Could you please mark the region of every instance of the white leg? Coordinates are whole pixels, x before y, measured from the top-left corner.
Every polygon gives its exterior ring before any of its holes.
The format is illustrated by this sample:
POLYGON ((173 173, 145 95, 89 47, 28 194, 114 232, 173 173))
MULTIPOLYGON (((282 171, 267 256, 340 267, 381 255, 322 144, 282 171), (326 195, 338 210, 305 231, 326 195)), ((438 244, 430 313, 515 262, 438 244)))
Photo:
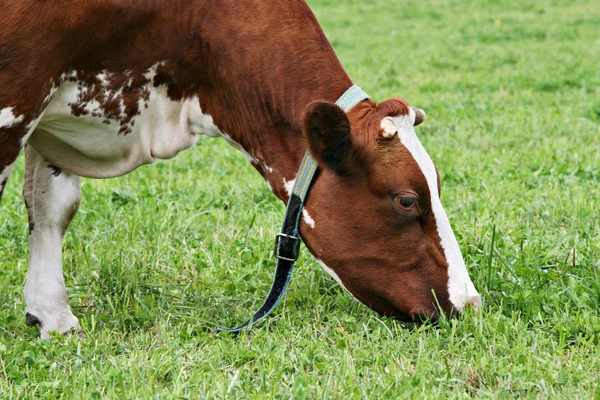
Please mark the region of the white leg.
POLYGON ((79 206, 80 196, 79 177, 64 172, 50 165, 30 146, 25 147, 25 175, 23 193, 29 216, 29 264, 25 289, 26 313, 26 321, 28 325, 39 324, 42 339, 50 338, 49 331, 65 332, 78 327, 78 321, 69 307, 62 269, 62 239, 79 206))

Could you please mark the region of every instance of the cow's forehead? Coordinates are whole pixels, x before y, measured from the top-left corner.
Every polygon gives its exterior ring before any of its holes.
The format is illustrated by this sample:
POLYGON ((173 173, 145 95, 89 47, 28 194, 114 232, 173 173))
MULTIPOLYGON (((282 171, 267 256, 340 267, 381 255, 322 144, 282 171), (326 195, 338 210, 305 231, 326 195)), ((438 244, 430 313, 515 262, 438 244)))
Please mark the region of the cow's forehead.
POLYGON ((405 115, 392 116, 391 119, 396 126, 398 130, 397 136, 401 143, 408 151, 416 163, 425 178, 431 197, 439 197, 437 182, 437 172, 434 163, 420 141, 414 129, 414 123, 416 116, 415 111, 409 107, 409 113, 405 115))

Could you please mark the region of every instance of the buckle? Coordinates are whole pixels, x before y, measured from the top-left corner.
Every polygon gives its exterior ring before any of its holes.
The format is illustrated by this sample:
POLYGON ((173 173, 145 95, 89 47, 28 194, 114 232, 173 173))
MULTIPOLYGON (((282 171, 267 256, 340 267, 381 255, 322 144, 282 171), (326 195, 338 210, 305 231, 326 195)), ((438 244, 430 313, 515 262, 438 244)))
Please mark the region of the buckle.
POLYGON ((278 233, 275 238, 274 250, 273 254, 275 258, 290 262, 294 262, 298 259, 299 253, 299 238, 295 236, 282 233, 278 233), (292 253, 291 257, 282 256, 280 253, 280 246, 282 238, 287 240, 291 240, 295 241, 292 248, 292 253))

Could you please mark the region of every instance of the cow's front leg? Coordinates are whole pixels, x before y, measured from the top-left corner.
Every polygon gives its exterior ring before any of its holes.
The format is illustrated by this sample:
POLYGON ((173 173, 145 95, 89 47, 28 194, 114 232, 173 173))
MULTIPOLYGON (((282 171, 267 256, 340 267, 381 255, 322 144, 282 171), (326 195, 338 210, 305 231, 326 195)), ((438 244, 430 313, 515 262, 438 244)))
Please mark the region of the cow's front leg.
POLYGON ((80 186, 78 177, 67 173, 49 164, 31 146, 27 146, 25 152, 26 165, 23 192, 29 218, 29 264, 25 289, 26 313, 26 321, 28 325, 38 324, 42 339, 50 338, 50 331, 65 332, 78 327, 78 320, 73 314, 69 306, 62 271, 62 239, 78 208, 80 200, 80 186))

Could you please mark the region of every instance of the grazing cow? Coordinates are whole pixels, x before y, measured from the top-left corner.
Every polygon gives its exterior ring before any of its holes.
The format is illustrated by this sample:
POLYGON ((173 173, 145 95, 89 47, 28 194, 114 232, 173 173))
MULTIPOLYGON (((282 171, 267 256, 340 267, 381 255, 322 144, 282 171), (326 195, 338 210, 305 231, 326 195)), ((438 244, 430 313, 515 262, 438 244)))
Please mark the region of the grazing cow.
POLYGON ((322 266, 358 300, 382 314, 410 321, 426 317, 437 318, 440 309, 449 314, 480 305, 480 297, 471 281, 440 198, 439 177, 433 163, 412 128, 424 119, 424 113, 396 97, 377 104, 366 97, 346 111, 333 103, 353 85, 308 6, 301 0, 224 0, 220 1, 92 0, 76 3, 65 0, 39 1, 1 1, 0 7, 0 197, 19 153, 24 149, 26 166, 23 193, 29 217, 29 263, 25 289, 26 323, 39 325, 42 339, 52 331, 65 332, 79 325, 69 306, 62 274, 62 239, 80 204, 79 177, 108 178, 122 175, 157 159, 169 159, 195 143, 199 134, 224 138, 246 156, 277 197, 286 203, 307 148, 319 167, 305 204, 299 230, 303 241, 322 266))

